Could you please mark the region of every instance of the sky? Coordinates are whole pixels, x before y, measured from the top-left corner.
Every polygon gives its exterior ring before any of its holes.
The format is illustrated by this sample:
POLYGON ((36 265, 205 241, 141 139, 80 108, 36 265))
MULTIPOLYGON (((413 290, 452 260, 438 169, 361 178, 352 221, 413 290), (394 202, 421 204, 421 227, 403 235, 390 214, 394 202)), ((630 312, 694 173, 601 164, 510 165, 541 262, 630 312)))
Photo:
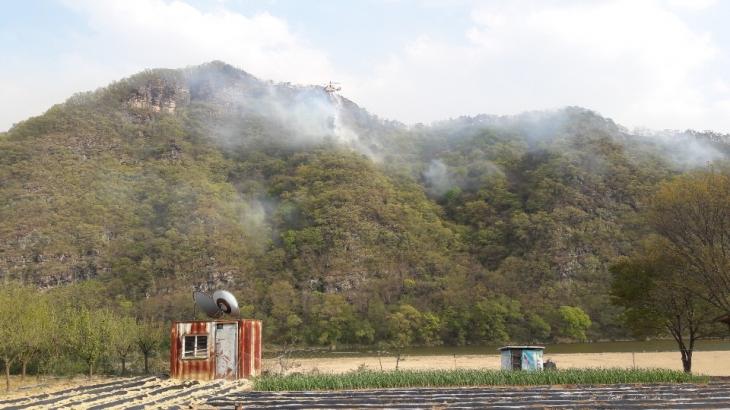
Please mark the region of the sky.
POLYGON ((306 84, 342 83, 341 94, 381 117, 413 124, 483 113, 503 115, 573 106, 589 108, 630 128, 713 130, 730 134, 730 0, 661 0, 599 1, 555 0, 530 1, 410 0, 31 0, 0 2, 0 132, 20 121, 41 113, 77 92, 95 89, 148 68, 178 68, 220 59, 265 80, 306 84))

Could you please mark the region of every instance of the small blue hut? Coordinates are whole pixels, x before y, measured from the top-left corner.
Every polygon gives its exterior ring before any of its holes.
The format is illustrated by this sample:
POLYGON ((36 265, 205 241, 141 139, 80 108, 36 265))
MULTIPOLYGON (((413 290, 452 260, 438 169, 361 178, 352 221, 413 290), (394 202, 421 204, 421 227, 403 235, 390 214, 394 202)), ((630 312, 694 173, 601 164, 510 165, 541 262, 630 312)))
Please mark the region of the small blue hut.
POLYGON ((506 346, 500 348, 501 356, 501 370, 526 370, 530 371, 537 370, 543 370, 543 356, 544 346, 506 346))

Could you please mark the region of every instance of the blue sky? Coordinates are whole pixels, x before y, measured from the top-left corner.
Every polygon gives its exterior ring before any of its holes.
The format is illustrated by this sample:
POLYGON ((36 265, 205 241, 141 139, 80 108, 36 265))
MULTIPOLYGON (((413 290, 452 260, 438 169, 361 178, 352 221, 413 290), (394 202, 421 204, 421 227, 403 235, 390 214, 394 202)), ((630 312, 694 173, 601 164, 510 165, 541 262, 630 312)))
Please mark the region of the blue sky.
POLYGON ((714 130, 730 133, 730 12, 730 1, 692 0, 577 1, 573 0, 520 1, 416 0, 309 1, 281 0, 43 0, 3 3, 0 18, 0 48, 4 62, 0 67, 0 131, 65 99, 75 92, 92 90, 146 68, 191 66, 218 58, 262 78, 306 84, 341 81, 343 94, 379 116, 411 123, 433 121, 466 114, 506 114, 576 105, 593 109, 629 127, 714 130))

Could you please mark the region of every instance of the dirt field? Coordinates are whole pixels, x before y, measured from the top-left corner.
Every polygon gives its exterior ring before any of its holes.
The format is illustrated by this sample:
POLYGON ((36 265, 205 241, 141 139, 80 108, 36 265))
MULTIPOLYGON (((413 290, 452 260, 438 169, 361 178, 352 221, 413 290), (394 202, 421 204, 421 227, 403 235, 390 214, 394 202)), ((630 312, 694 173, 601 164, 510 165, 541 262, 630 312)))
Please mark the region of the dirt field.
POLYGON ((0 408, 9 410, 70 408, 77 409, 127 409, 141 410, 147 408, 198 408, 211 397, 221 397, 238 392, 250 390, 250 383, 244 380, 235 382, 223 381, 202 382, 165 379, 150 376, 143 377, 96 379, 77 379, 65 381, 49 382, 45 387, 24 391, 15 391, 10 394, 0 395, 0 408))
MULTIPOLYGON (((638 391, 644 387, 606 386, 610 391, 583 389, 543 392, 531 391, 540 388, 499 388, 460 390, 441 389, 437 397, 443 396, 443 401, 430 403, 435 399, 432 393, 417 389, 410 393, 397 391, 353 393, 328 393, 321 397, 312 393, 297 393, 290 397, 282 393, 264 393, 250 392, 250 382, 187 382, 150 377, 79 379, 50 379, 40 382, 31 378, 27 379, 23 388, 15 377, 11 394, 0 393, 0 409, 82 408, 87 409, 118 408, 132 409, 157 408, 189 408, 232 407, 238 403, 247 403, 249 407, 276 408, 286 403, 295 407, 316 406, 335 403, 359 405, 380 396, 387 397, 379 404, 385 407, 408 407, 408 402, 448 407, 466 400, 475 405, 498 405, 516 394, 530 406, 581 404, 583 400, 605 400, 606 406, 611 407, 611 400, 620 397, 627 406, 672 403, 672 407, 684 407, 701 400, 704 408, 730 406, 730 384, 695 387, 686 384, 680 389, 668 385, 666 389, 638 391), (316 405, 309 400, 322 400, 316 405)), ((632 367, 634 363, 638 367, 659 367, 681 369, 679 354, 674 352, 653 352, 649 353, 636 353, 634 359, 630 353, 560 354, 546 354, 545 358, 552 359, 560 368, 581 367, 632 367)), ((289 372, 346 372, 359 368, 380 369, 391 370, 396 365, 393 357, 345 357, 330 358, 293 359, 286 363, 289 372)), ((400 363, 403 369, 499 368, 499 355, 467 355, 443 356, 408 356, 400 363)), ((694 353, 694 372, 714 376, 730 376, 730 351, 704 351, 694 353)), ((278 373, 281 364, 273 358, 264 361, 264 368, 278 373)))
POLYGON ((521 386, 500 387, 375 389, 340 391, 252 392, 246 382, 232 382, 216 381, 204 383, 186 381, 166 380, 154 377, 134 377, 132 378, 89 381, 73 387, 26 396, 0 397, 0 409, 59 409, 63 408, 97 410, 108 409, 142 410, 149 409, 207 409, 218 408, 233 409, 240 405, 247 409, 360 408, 385 408, 389 409, 410 408, 596 408, 728 408, 730 404, 730 383, 716 382, 702 385, 686 384, 615 385, 595 386, 521 386))
POLYGON ((583 386, 555 386, 447 388, 385 389, 339 391, 291 392, 235 392, 222 397, 211 397, 204 403, 209 406, 233 409, 237 403, 248 409, 262 409, 357 408, 380 409, 443 409, 452 408, 465 409, 469 408, 476 409, 488 408, 493 409, 555 409, 559 408, 578 409, 636 409, 659 408, 686 409, 727 409, 730 405, 730 383, 712 383, 707 385, 684 384, 583 386))
MULTIPOLYGON (((614 367, 631 367, 681 369, 680 352, 637 352, 633 358, 631 353, 545 354, 544 358, 553 360, 559 368, 614 367)), ((290 359, 288 372, 309 372, 315 369, 321 372, 340 373, 354 370, 362 366, 374 370, 382 369, 391 371, 395 366, 395 359, 391 357, 382 357, 379 361, 378 357, 343 357, 339 358, 320 358, 290 359)), ((407 356, 400 363, 400 369, 442 369, 465 368, 484 368, 499 369, 500 361, 499 355, 458 355, 456 356, 407 356)), ((693 354, 693 373, 714 376, 730 376, 730 351, 700 351, 693 354)), ((264 367, 277 372, 281 367, 275 359, 264 360, 264 367)))

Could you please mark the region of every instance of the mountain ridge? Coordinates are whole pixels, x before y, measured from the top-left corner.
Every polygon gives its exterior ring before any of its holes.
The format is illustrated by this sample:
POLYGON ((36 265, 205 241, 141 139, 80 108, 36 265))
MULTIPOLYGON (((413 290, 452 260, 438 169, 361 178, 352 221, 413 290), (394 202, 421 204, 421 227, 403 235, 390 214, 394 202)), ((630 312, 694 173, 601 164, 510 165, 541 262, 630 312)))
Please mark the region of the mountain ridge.
POLYGON ((588 335, 593 338, 627 337, 620 325, 620 309, 609 303, 607 265, 616 257, 628 254, 647 232, 642 219, 645 200, 661 182, 687 170, 728 159, 727 135, 689 131, 656 136, 635 134, 592 111, 576 107, 517 115, 460 117, 424 126, 383 120, 344 97, 328 94, 320 87, 266 82, 219 61, 178 70, 160 69, 145 71, 92 92, 78 94, 0 135, 0 274, 4 281, 18 280, 49 288, 93 281, 110 298, 160 305, 160 314, 171 319, 192 289, 224 286, 239 293, 245 314, 268 320, 267 336, 277 341, 314 344, 373 343, 386 334, 385 315, 398 311, 423 325, 415 343, 483 343, 493 341, 544 341, 565 338, 560 306, 578 307, 594 321, 588 335))

